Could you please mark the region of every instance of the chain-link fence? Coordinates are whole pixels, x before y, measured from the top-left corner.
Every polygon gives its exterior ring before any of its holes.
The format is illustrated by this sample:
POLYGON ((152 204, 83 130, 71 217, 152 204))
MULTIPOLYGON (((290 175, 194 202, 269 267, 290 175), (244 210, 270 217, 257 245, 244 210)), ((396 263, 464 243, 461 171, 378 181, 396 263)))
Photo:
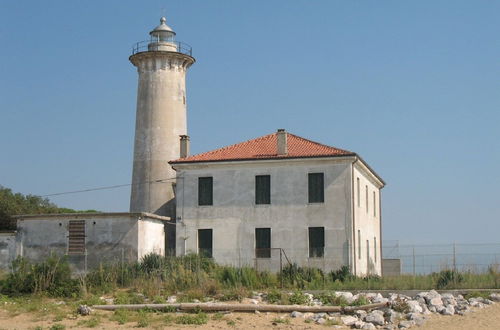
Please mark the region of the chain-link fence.
POLYGON ((437 244, 422 244, 416 245, 400 244, 399 241, 383 241, 383 259, 399 260, 400 264, 400 270, 402 274, 427 274, 447 269, 465 272, 483 273, 489 270, 491 266, 497 269, 500 261, 500 243, 492 244, 469 244, 459 243, 437 244))

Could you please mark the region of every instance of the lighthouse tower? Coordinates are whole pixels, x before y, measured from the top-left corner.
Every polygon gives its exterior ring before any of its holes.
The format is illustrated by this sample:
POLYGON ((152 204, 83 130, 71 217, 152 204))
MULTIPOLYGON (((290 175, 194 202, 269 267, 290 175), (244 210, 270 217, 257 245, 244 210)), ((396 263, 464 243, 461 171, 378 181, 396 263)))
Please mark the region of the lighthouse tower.
POLYGON ((180 136, 187 136, 186 95, 186 86, 185 82, 187 70, 195 61, 192 55, 191 46, 174 40, 176 33, 166 23, 166 19, 162 17, 158 26, 150 32, 150 40, 137 43, 133 48, 133 52, 129 59, 138 70, 138 81, 137 104, 132 183, 130 207, 130 212, 148 212, 160 215, 174 217, 175 211, 174 191, 175 185, 175 171, 169 166, 168 161, 180 158, 180 136))

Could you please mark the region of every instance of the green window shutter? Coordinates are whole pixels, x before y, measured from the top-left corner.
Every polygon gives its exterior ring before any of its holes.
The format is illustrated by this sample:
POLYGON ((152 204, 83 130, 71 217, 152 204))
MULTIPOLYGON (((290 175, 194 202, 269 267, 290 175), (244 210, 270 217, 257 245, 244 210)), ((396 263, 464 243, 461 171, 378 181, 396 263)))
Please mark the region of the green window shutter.
POLYGON ((213 233, 212 229, 199 229, 198 232, 198 245, 199 255, 203 257, 205 257, 212 258, 213 254, 213 233))
POLYGON ((259 175, 255 177, 255 203, 258 204, 270 204, 271 200, 270 188, 271 182, 270 175, 259 175))
POLYGON ((271 256, 271 229, 269 228, 256 228, 255 230, 255 234, 256 258, 270 258, 271 256))
POLYGON ((213 205, 213 178, 211 177, 202 177, 198 178, 198 205, 213 205))
POLYGON ((323 257, 324 255, 325 240, 324 231, 324 227, 309 227, 309 256, 310 258, 314 258, 323 257))
POLYGON ((324 201, 324 174, 322 173, 309 173, 308 176, 308 186, 309 200, 308 198, 309 203, 323 203, 324 201))

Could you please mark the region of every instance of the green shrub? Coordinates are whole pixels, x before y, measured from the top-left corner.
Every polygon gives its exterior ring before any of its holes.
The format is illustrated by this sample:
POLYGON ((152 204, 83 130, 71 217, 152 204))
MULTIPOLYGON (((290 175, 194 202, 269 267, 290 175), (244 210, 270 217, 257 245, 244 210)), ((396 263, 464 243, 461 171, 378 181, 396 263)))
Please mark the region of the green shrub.
POLYGON ((196 325, 202 325, 207 323, 208 322, 208 318, 207 314, 203 313, 200 313, 192 315, 187 314, 179 316, 176 318, 175 323, 179 324, 196 325))
POLYGON ((365 297, 367 296, 360 295, 360 296, 350 304, 353 306, 360 306, 369 304, 371 302, 365 297))
POLYGON ((303 292, 299 291, 296 291, 291 294, 288 300, 290 304, 297 305, 304 305, 309 303, 309 299, 303 292))
POLYGON ((447 287, 451 284, 455 285, 459 283, 463 282, 464 278, 462 274, 461 275, 458 271, 452 270, 444 270, 440 272, 439 271, 436 286, 439 289, 443 289, 447 287))
POLYGON ((71 278, 71 273, 69 265, 65 257, 61 257, 56 255, 51 255, 44 261, 37 263, 31 263, 26 259, 22 257, 16 258, 12 263, 12 271, 3 282, 0 289, 2 294, 12 295, 45 293, 51 296, 58 297, 75 297, 79 295, 80 289, 78 280, 71 278))
POLYGON ((347 280, 351 279, 353 277, 350 271, 350 270, 349 266, 345 265, 339 269, 335 271, 331 271, 328 275, 329 279, 333 282, 337 281, 344 282, 347 280))
POLYGON ((272 304, 279 303, 281 303, 282 299, 282 292, 277 290, 273 290, 267 293, 267 301, 272 304))
POLYGON ((316 296, 314 296, 318 299, 324 304, 322 305, 341 306, 346 306, 349 304, 348 303, 345 297, 341 295, 337 296, 333 293, 324 293, 316 296))

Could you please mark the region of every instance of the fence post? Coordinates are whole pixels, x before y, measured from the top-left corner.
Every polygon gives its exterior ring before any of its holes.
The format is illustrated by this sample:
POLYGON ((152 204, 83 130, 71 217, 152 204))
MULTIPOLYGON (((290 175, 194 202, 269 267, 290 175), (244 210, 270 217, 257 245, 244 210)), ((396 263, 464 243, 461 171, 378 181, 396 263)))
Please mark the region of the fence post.
POLYGON ((282 270, 283 272, 282 261, 282 249, 280 248, 280 274, 281 284, 281 288, 283 288, 283 275, 282 270))
POLYGON ((453 246, 453 269, 456 273, 457 270, 456 263, 456 246, 454 241, 453 246))

